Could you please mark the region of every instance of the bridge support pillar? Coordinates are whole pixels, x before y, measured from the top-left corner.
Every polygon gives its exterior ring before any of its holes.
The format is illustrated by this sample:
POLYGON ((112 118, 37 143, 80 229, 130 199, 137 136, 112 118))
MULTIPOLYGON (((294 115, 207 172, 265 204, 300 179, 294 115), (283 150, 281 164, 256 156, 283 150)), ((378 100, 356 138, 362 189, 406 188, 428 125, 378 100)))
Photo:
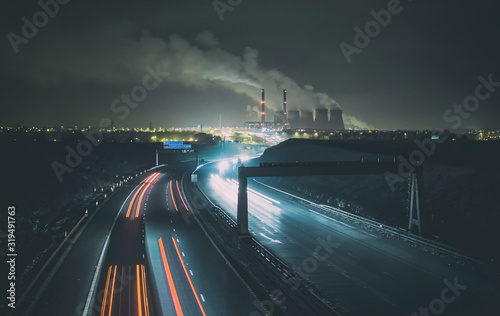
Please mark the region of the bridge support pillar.
POLYGON ((245 167, 241 166, 239 169, 239 179, 238 194, 237 217, 237 227, 239 235, 248 235, 248 206, 247 185, 247 177, 244 175, 242 175, 241 169, 245 167))
POLYGON ((420 203, 418 185, 418 178, 416 173, 410 175, 410 199, 409 204, 410 202, 409 213, 409 224, 408 228, 409 232, 417 231, 419 236, 421 233, 421 224, 420 207, 420 203))

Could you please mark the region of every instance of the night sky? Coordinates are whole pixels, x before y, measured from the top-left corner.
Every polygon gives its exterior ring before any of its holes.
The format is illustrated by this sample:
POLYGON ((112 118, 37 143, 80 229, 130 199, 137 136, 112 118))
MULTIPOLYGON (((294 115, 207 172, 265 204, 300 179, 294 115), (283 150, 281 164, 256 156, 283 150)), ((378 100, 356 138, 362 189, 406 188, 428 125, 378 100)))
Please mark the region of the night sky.
MULTIPOLYGON (((3 35, 0 45, 1 100, 0 125, 73 126, 97 126, 102 119, 109 118, 119 127, 148 127, 151 120, 156 127, 210 125, 218 125, 221 114, 224 126, 242 126, 244 121, 256 120, 261 88, 266 88, 267 107, 278 109, 281 105, 281 89, 288 89, 288 109, 343 108, 347 127, 390 129, 415 129, 448 128, 454 125, 465 128, 500 128, 500 6, 496 1, 443 1, 403 0, 323 1, 278 1, 222 0, 217 2, 219 13, 211 0, 142 0, 111 2, 73 0, 59 6, 58 11, 45 20, 40 3, 32 1, 11 1, 2 8, 0 22, 3 35), (442 114, 475 93, 479 76, 499 83, 481 90, 482 99, 459 125, 453 120, 454 112, 444 119, 442 114), (356 26, 364 32, 368 22, 372 36, 363 48, 355 48, 356 26), (389 8, 390 22, 382 12, 380 19, 387 25, 377 28, 373 14, 389 8), (32 24, 34 16, 39 26, 36 35, 29 26, 23 31, 23 16, 32 24), (346 58, 340 44, 351 45, 356 51, 346 58), (134 92, 138 102, 121 98, 134 92)), ((268 111, 267 120, 272 120, 272 114, 268 111)), ((52 3, 47 10, 56 11, 52 3)))

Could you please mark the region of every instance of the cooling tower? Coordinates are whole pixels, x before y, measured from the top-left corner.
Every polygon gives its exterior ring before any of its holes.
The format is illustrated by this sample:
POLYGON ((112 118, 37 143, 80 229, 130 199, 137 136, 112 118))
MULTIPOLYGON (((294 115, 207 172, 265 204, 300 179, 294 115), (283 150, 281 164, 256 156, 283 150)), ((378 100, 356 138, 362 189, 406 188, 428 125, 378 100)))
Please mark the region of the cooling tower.
POLYGON ((321 109, 315 109, 315 118, 314 125, 316 129, 324 130, 329 129, 328 115, 328 111, 327 109, 323 109, 319 108, 321 109))
POLYGON ((313 114, 312 110, 301 110, 300 113, 300 122, 299 126, 300 128, 309 129, 314 129, 313 114))
POLYGON ((287 112, 288 121, 289 123, 291 128, 298 128, 299 126, 300 121, 299 120, 299 111, 295 110, 291 110, 287 112))
POLYGON ((345 130, 342 113, 342 110, 337 110, 330 110, 330 129, 339 130, 345 130))

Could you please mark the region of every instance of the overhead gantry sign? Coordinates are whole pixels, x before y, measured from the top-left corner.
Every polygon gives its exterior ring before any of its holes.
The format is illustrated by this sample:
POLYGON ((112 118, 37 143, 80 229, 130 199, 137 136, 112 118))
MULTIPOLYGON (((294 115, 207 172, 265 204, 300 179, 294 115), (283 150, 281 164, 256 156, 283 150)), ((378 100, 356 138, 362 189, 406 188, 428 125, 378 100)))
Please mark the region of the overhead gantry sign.
MULTIPOLYGON (((239 183, 238 192, 237 227, 239 235, 248 235, 248 210, 247 179, 253 177, 303 176, 342 175, 353 175, 384 174, 388 172, 399 174, 398 163, 394 162, 365 162, 361 161, 319 162, 272 163, 260 163, 260 167, 250 167, 240 166, 238 170, 239 183)), ((415 173, 407 174, 410 178, 410 197, 409 201, 410 205, 409 228, 411 231, 413 225, 417 226, 420 234, 420 208, 418 186, 418 182, 422 182, 422 168, 417 168, 415 173), (415 208, 416 218, 414 218, 414 204, 415 208)))

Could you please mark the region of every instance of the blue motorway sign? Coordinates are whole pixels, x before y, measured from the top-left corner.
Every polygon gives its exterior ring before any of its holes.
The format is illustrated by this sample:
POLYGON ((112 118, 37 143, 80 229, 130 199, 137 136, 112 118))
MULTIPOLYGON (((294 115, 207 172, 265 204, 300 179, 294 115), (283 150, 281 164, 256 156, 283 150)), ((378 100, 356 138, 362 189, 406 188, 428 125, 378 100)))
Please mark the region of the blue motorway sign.
POLYGON ((164 149, 191 149, 191 145, 189 144, 186 145, 184 144, 179 145, 173 144, 174 145, 164 146, 164 149))
POLYGON ((183 145, 183 141, 164 141, 164 146, 179 145, 183 145))

